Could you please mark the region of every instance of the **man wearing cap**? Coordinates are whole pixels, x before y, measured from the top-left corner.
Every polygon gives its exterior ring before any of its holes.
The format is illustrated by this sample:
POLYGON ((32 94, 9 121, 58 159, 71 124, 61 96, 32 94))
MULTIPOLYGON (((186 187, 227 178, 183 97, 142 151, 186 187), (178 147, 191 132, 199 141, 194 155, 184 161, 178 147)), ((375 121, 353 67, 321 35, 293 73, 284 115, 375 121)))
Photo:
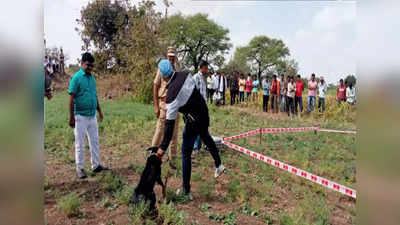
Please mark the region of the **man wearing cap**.
POLYGON ((322 75, 320 78, 320 81, 318 85, 318 107, 321 113, 325 111, 325 97, 327 90, 327 85, 324 81, 324 77, 322 75))
MULTIPOLYGON (((155 110, 155 114, 158 119, 155 132, 152 141, 152 146, 159 146, 163 137, 166 115, 166 107, 167 81, 163 79, 160 73, 159 69, 157 69, 157 73, 154 81, 153 90, 153 102, 155 110)), ((172 138, 170 150, 168 156, 169 160, 169 164, 171 168, 175 169, 174 160, 176 156, 177 146, 177 142, 179 122, 179 117, 177 117, 175 121, 175 128, 173 132, 173 136, 172 138)), ((175 53, 175 49, 172 47, 168 47, 167 52, 167 57, 171 64, 175 71, 175 59, 176 61, 175 53)))
POLYGON ((164 80, 168 81, 167 88, 166 104, 167 110, 165 126, 163 139, 156 154, 161 158, 164 154, 172 138, 176 119, 179 111, 184 115, 185 126, 183 134, 182 147, 182 158, 183 188, 178 190, 178 194, 182 196, 182 194, 190 200, 193 200, 190 190, 191 164, 191 155, 196 137, 199 135, 202 140, 207 147, 214 160, 215 166, 216 167, 214 175, 215 179, 218 177, 224 172, 225 168, 222 164, 217 147, 208 130, 210 123, 208 108, 205 99, 196 87, 195 81, 192 76, 185 72, 174 72, 170 61, 166 60, 162 60, 158 65, 160 73, 164 80))

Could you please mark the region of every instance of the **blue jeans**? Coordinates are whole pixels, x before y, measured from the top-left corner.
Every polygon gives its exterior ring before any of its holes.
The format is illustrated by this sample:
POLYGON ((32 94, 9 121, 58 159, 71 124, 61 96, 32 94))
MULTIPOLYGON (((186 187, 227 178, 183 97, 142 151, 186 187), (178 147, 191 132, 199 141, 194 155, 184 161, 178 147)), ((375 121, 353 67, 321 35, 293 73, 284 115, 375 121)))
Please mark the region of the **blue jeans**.
POLYGON ((244 92, 239 92, 239 102, 244 102, 244 92))
POLYGON ((246 92, 246 100, 248 103, 251 99, 251 94, 253 93, 250 92, 246 92))
POLYGON ((186 123, 183 133, 182 150, 182 165, 183 189, 186 194, 190 192, 191 166, 192 168, 191 156, 193 149, 194 144, 197 137, 200 136, 201 139, 207 147, 214 160, 215 166, 216 168, 221 165, 221 161, 218 150, 214 141, 210 134, 209 135, 208 127, 205 127, 202 125, 191 123, 186 123))
POLYGON ((315 96, 308 96, 308 112, 314 111, 315 101, 315 96))
POLYGON ((200 140, 200 136, 197 136, 196 140, 195 138, 194 148, 195 150, 199 150, 199 149, 201 146, 200 140))
POLYGON ((295 113, 302 112, 303 110, 303 106, 302 97, 299 97, 295 96, 295 113), (298 111, 298 107, 299 105, 299 109, 298 111))

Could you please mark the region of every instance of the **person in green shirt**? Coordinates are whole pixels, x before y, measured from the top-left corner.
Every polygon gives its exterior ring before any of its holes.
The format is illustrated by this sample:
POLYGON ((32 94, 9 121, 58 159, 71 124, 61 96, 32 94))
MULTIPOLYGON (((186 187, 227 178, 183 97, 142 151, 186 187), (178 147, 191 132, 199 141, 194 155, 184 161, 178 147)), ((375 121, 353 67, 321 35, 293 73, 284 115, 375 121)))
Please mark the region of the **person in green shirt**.
POLYGON ((70 81, 70 84, 68 92, 70 96, 69 106, 70 116, 69 125, 74 128, 75 144, 75 157, 77 174, 78 178, 83 179, 87 177, 87 176, 84 170, 85 152, 85 147, 86 135, 88 136, 91 156, 92 171, 95 173, 101 172, 103 170, 109 170, 100 164, 99 149, 98 126, 96 115, 96 109, 101 123, 103 119, 103 115, 98 100, 95 79, 91 72, 95 61, 93 56, 89 53, 84 53, 82 57, 80 70, 73 75, 70 81))

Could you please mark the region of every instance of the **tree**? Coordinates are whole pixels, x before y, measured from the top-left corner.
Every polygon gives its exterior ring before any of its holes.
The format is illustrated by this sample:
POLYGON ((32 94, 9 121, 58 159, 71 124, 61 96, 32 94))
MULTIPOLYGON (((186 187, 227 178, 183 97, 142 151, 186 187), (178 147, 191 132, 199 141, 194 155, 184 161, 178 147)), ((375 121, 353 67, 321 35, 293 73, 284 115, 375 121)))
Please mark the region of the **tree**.
POLYGON ((197 72, 200 60, 211 60, 218 55, 224 55, 231 46, 229 37, 228 36, 229 30, 224 28, 208 18, 208 15, 204 14, 197 14, 189 16, 182 16, 180 13, 167 18, 163 23, 162 28, 163 32, 168 43, 176 47, 178 55, 179 61, 181 61, 186 69, 190 69, 197 72))
POLYGON ((128 26, 130 28, 120 32, 119 33, 115 41, 118 44, 114 55, 121 60, 121 62, 118 72, 126 74, 129 82, 133 83, 135 89, 139 100, 145 103, 149 103, 152 98, 152 87, 153 83, 148 81, 150 80, 155 76, 157 67, 156 63, 158 58, 165 56, 166 45, 164 47, 160 41, 160 22, 162 18, 162 14, 154 10, 155 3, 152 1, 147 0, 140 2, 138 7, 132 7, 128 9, 128 14, 130 19, 128 26))
POLYGON ((255 36, 248 45, 237 50, 242 51, 242 53, 245 57, 246 61, 257 75, 258 79, 261 79, 261 75, 265 72, 273 70, 275 66, 275 68, 285 67, 289 64, 286 62, 285 64, 285 58, 290 55, 289 50, 282 40, 278 39, 270 38, 266 36, 255 36))
POLYGON ((274 73, 279 74, 284 74, 288 76, 296 76, 298 73, 298 63, 293 59, 289 60, 285 60, 278 62, 278 63, 274 71, 274 73))
POLYGON ((346 82, 344 83, 347 83, 348 86, 351 82, 352 83, 354 87, 356 84, 356 79, 355 75, 351 75, 351 74, 347 76, 344 81, 346 82))
POLYGON ((81 25, 82 29, 75 28, 79 32, 84 43, 82 47, 82 51, 89 51, 93 46, 98 58, 97 67, 101 66, 100 70, 106 70, 108 65, 112 65, 114 62, 120 65, 121 60, 115 56, 115 52, 117 45, 115 39, 119 31, 124 29, 127 27, 129 18, 128 15, 128 8, 129 4, 128 0, 122 1, 100 0, 96 0, 88 3, 81 11, 81 18, 76 20, 79 25, 81 25), (103 59, 107 61, 99 61, 103 59))
POLYGON ((230 72, 237 71, 242 74, 246 74, 250 72, 250 68, 247 62, 244 50, 246 50, 242 47, 237 47, 236 49, 233 57, 228 63, 225 67, 224 70, 226 72, 230 72))

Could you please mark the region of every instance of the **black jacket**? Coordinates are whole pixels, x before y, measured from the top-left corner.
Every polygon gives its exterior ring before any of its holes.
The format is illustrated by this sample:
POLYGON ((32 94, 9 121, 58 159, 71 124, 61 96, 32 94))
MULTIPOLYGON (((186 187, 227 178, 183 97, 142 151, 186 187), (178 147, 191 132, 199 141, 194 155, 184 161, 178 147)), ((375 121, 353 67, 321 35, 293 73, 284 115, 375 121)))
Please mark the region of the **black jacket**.
POLYGON ((163 140, 160 146, 162 150, 166 151, 170 142, 172 138, 175 122, 178 112, 182 113, 184 117, 185 122, 193 124, 202 128, 208 128, 210 122, 207 104, 206 103, 200 92, 195 86, 195 82, 193 78, 186 72, 175 72, 172 76, 167 86, 168 91, 167 92, 166 102, 167 104, 167 111, 165 127, 163 140))

